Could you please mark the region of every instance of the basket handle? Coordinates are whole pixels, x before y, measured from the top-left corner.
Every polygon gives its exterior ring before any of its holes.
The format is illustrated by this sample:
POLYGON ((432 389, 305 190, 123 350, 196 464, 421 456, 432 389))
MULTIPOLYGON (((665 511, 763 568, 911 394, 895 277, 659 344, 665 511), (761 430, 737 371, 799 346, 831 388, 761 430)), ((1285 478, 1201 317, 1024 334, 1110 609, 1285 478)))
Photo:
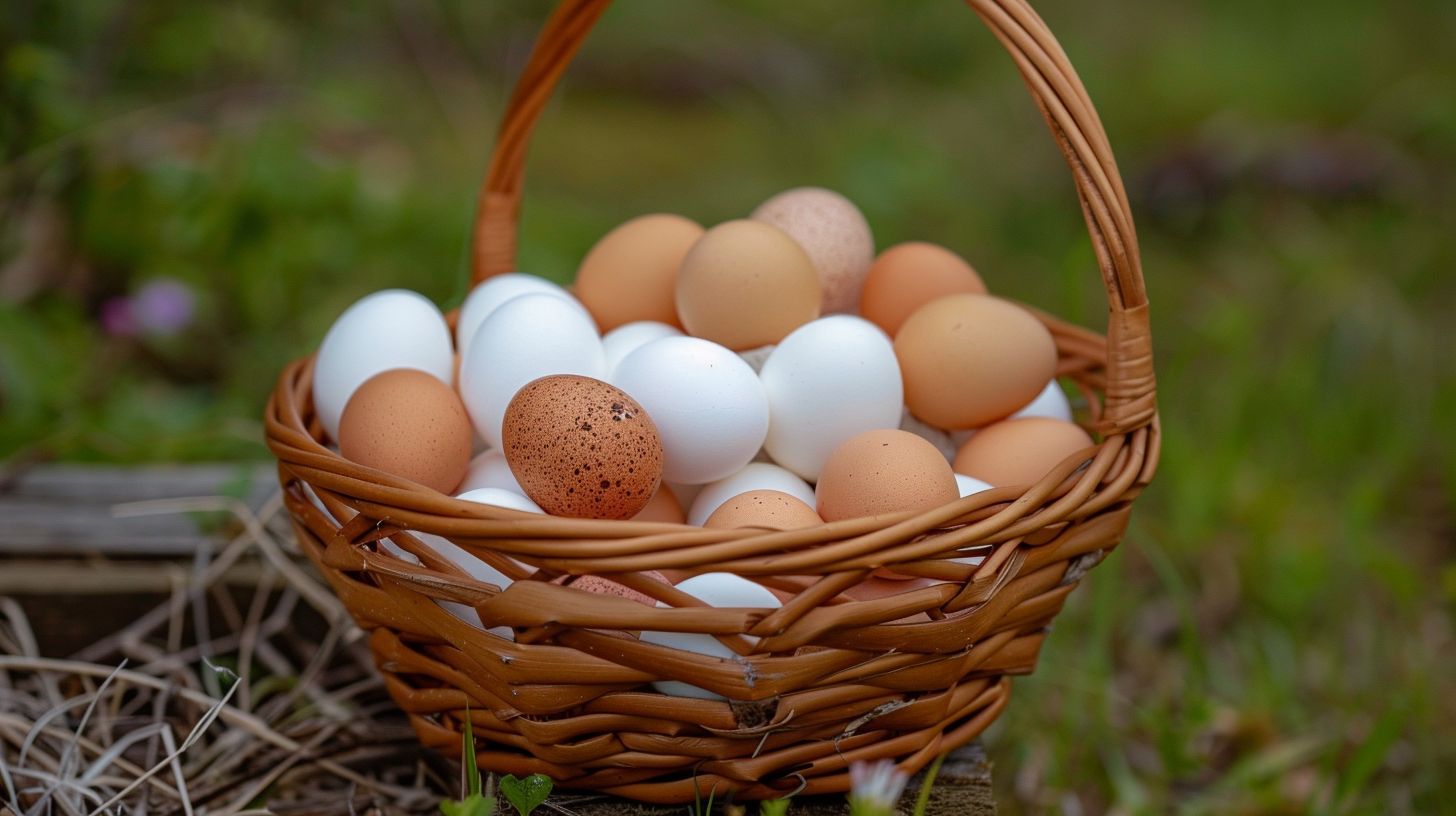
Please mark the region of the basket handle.
MULTIPOLYGON (((1011 55, 1069 165, 1109 300, 1108 357, 1104 406, 1098 429, 1105 434, 1127 433, 1150 424, 1157 414, 1148 309, 1137 239, 1128 199, 1103 127, 1081 81, 1049 29, 1024 0, 966 0, 1011 55)), ((610 0, 562 0, 544 27, 508 103, 496 145, 479 196, 472 240, 472 282, 515 269, 518 219, 527 149, 532 132, 558 81, 610 0)))

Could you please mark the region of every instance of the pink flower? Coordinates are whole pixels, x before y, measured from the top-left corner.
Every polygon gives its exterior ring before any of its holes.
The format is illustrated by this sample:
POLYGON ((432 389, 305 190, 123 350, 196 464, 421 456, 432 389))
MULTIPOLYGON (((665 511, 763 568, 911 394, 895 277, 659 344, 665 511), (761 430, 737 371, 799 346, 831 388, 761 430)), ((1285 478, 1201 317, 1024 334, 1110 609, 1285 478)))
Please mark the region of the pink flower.
POLYGON ((195 295, 192 289, 182 282, 168 278, 161 278, 146 283, 130 297, 111 298, 102 304, 99 319, 104 330, 111 335, 121 337, 133 337, 139 335, 168 336, 176 334, 189 326, 195 315, 195 295))

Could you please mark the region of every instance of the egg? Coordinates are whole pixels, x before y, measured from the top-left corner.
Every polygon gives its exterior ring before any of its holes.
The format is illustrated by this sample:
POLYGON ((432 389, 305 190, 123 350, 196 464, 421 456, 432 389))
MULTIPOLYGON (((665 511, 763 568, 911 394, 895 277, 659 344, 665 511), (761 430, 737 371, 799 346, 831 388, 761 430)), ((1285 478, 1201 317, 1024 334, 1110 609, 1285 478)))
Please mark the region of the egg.
POLYGON ((546 513, 539 505, 526 496, 515 491, 502 488, 495 488, 487 487, 468 490, 461 493, 455 497, 462 500, 530 513, 541 514, 546 513))
POLYGON ((916 417, 936 427, 951 430, 977 427, 1005 417, 1030 402, 1054 374, 1057 360, 1056 347, 1048 329, 1029 311, 1011 302, 986 295, 964 294, 944 296, 921 307, 906 320, 895 337, 894 346, 904 380, 906 404, 916 417))
POLYGON ((818 276, 807 254, 793 239, 776 227, 755 221, 737 220, 712 227, 691 247, 678 272, 675 293, 678 315, 687 332, 737 351, 775 343, 799 326, 819 317, 821 292, 818 276))
POLYGON ((1032 401, 1011 415, 1011 418, 1044 417, 1070 422, 1072 418, 1072 411, 1068 398, 1058 382, 1053 378, 1032 401))
POLYGON ((776 490, 754 490, 730 498, 718 507, 702 525, 708 528, 735 528, 752 527, 779 530, 791 530, 817 526, 823 523, 812 507, 798 498, 776 490))
POLYGON ((632 219, 612 230, 592 247, 579 267, 574 291, 590 312, 603 332, 634 321, 654 321, 675 326, 679 325, 675 299, 675 283, 679 268, 690 248, 705 232, 700 225, 682 216, 667 214, 651 214, 632 219))
POLYGON ((451 387, 427 372, 400 367, 372 376, 354 392, 343 411, 339 431, 340 454, 346 459, 411 480, 441 492, 451 492, 461 481, 469 466, 473 431, 461 401, 451 387))
POLYGON ((1046 417, 1028 417, 1002 421, 978 430, 958 451, 954 464, 955 471, 975 478, 995 486, 1028 486, 1041 480, 1052 469, 1070 456, 1093 445, 1093 440, 1082 428, 1070 422, 1046 417))
POLYGON ((680 524, 685 523, 685 515, 681 505, 670 488, 664 484, 658 488, 646 505, 631 520, 638 521, 680 524))
POLYGON ((818 513, 826 522, 903 511, 923 511, 943 505, 959 497, 954 475, 949 464, 932 444, 911 433, 897 429, 868 431, 854 436, 836 449, 824 466, 816 491, 818 513))
POLYGON ((314 408, 325 431, 330 438, 337 440, 342 412, 355 390, 374 375, 390 369, 409 368, 421 370, 448 385, 452 380, 453 359, 448 325, 437 307, 422 295, 406 290, 392 289, 374 293, 361 299, 345 310, 326 333, 315 358, 312 385, 314 408))
POLYGON ((907 318, 920 307, 943 296, 954 294, 986 294, 987 290, 980 277, 966 261, 949 249, 927 242, 908 242, 896 245, 882 252, 871 266, 864 282, 860 306, 862 315, 893 337, 907 318))
POLYGON ((481 324, 462 358, 460 392, 477 432, 492 447, 500 447, 502 439, 501 423, 508 404, 522 386, 540 377, 559 374, 574 374, 600 379, 605 375, 605 360, 601 342, 591 321, 579 308, 555 296, 540 294, 525 294, 511 299, 492 312, 481 324))
POLYGON ((609 377, 620 363, 629 353, 651 341, 665 337, 679 337, 684 335, 678 328, 664 323, 649 321, 638 321, 619 326, 605 334, 602 339, 607 373, 609 377))
POLYGON ((661 484, 663 449, 656 425, 643 407, 617 387, 595 379, 573 375, 555 375, 536 379, 522 388, 510 402, 503 421, 503 454, 526 494, 550 514, 580 518, 627 519, 643 509, 661 484))
POLYGON ((764 489, 782 492, 798 499, 812 506, 815 500, 813 488, 794 473, 775 464, 759 462, 751 462, 730 475, 705 486, 690 503, 687 519, 689 524, 700 526, 725 502, 732 497, 751 491, 764 489))
MULTIPOLYGON (((678 584, 676 588, 712 607, 727 608, 775 609, 782 605, 777 597, 763 586, 731 573, 707 573, 689 578, 678 584)), ((713 636, 705 634, 643 630, 640 637, 641 641, 713 657, 732 659, 737 654, 713 636)), ((656 690, 666 695, 716 700, 726 699, 721 695, 680 681, 657 681, 652 684, 656 690)), ((656 606, 665 607, 669 605, 659 601, 656 606)), ((756 642, 754 636, 744 636, 756 642)))
POLYGON ((459 311, 456 323, 456 348, 462 352, 468 348, 470 342, 481 323, 506 302, 526 294, 542 294, 556 298, 573 306, 590 320, 590 315, 582 304, 570 293, 558 284, 537 276, 512 272, 490 277, 475 286, 467 296, 459 311))
MULTIPOLYGON (((587 592, 624 598, 653 607, 657 602, 651 596, 628 587, 611 579, 596 575, 586 574, 577 577, 566 584, 572 588, 587 592)), ((643 572, 644 577, 652 578, 664 584, 668 583, 667 579, 658 571, 643 572)))
POLYGON ((736 354, 720 345, 694 337, 667 337, 647 343, 624 358, 614 374, 614 384, 633 397, 647 411, 661 435, 664 454, 663 479, 676 483, 703 484, 730 475, 754 459, 767 433, 769 421, 768 402, 758 377, 736 354))
POLYGON ((777 226, 802 246, 813 264, 821 284, 821 313, 856 312, 863 282, 874 258, 874 241, 869 225, 860 210, 844 196, 824 188, 802 187, 780 193, 762 204, 752 212, 751 219, 777 226))
POLYGON ((457 488, 462 492, 485 488, 500 488, 519 494, 524 497, 525 493, 511 471, 503 453, 497 449, 491 449, 480 453, 471 460, 465 476, 457 488))
POLYGON ((832 451, 847 439, 866 430, 899 427, 903 406, 903 391, 899 365, 890 339, 875 325, 856 316, 836 315, 818 319, 795 330, 778 344, 763 365, 760 375, 769 402, 770 424, 764 447, 774 461, 808 480, 815 480, 832 451))
POLYGON ((677 482, 670 482, 665 480, 664 483, 672 493, 681 507, 689 507, 707 485, 702 483, 696 484, 677 482))

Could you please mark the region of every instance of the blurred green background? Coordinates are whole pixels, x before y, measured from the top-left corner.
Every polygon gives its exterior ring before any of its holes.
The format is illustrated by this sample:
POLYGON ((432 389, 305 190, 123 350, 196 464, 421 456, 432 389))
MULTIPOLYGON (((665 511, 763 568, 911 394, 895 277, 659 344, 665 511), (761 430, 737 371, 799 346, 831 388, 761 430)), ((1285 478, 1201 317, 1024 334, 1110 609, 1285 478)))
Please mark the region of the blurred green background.
MULTIPOLYGON (((1141 501, 1128 543, 1075 594, 1033 677, 1018 680, 1010 711, 987 737, 1007 812, 1434 813, 1451 809, 1456 751, 1456 362, 1446 321, 1456 305, 1456 5, 1446 0, 1043 3, 1039 4, 1096 99, 1135 202, 1151 294, 1166 444, 1159 479, 1141 501)), ((468 223, 504 97, 547 7, 541 2, 224 3, 21 0, 0 10, 0 461, 261 459, 261 404, 283 362, 308 352, 343 307, 375 288, 410 286, 451 307, 463 297, 468 223), (162 281, 174 313, 140 326, 117 315, 162 281)), ((707 222, 738 216, 786 186, 818 183, 844 192, 864 208, 881 246, 912 238, 940 241, 968 256, 995 290, 1101 328, 1103 295, 1066 171, 1004 52, 960 3, 879 0, 710 2, 631 0, 609 11, 537 132, 529 174, 521 269, 566 281, 593 240, 628 216, 667 209, 707 222)))

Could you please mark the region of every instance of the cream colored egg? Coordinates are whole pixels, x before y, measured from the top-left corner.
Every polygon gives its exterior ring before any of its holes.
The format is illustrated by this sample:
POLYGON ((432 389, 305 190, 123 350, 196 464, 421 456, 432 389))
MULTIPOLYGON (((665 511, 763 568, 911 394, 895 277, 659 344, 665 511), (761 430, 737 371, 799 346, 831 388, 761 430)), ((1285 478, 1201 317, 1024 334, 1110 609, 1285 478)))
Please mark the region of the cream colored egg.
POLYGON ((813 263, 820 280, 822 291, 821 310, 823 314, 856 312, 863 283, 874 257, 874 241, 869 225, 860 210, 843 195, 823 188, 801 187, 778 194, 755 209, 750 218, 779 227, 802 246, 813 263))

